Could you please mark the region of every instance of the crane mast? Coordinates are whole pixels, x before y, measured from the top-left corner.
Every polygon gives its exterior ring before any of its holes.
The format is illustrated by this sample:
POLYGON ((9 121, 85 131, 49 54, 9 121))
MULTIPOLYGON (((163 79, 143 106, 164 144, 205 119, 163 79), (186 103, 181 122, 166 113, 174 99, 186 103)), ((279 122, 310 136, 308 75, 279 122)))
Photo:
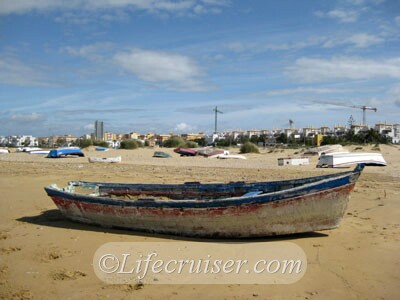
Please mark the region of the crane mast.
POLYGON ((221 114, 224 112, 218 110, 217 105, 213 110, 215 113, 215 129, 214 133, 217 133, 217 117, 218 113, 222 113, 221 114))

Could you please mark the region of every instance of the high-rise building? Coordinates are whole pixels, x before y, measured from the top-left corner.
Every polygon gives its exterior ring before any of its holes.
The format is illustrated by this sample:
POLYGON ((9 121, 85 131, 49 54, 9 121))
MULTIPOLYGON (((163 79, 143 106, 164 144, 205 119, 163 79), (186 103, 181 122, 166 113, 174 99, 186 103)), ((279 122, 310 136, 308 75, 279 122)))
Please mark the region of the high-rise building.
POLYGON ((98 140, 103 140, 104 136, 104 130, 103 121, 100 121, 96 120, 95 123, 95 139, 98 140))

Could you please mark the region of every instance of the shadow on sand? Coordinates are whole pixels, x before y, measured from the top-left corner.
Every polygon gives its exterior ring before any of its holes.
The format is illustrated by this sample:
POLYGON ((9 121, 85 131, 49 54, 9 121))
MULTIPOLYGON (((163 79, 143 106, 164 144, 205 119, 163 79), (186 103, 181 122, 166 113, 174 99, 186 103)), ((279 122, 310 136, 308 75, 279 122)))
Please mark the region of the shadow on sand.
POLYGON ((227 242, 266 242, 281 241, 294 240, 308 238, 319 238, 326 237, 329 235, 318 232, 314 232, 280 236, 252 238, 241 238, 237 239, 227 238, 201 238, 171 235, 148 232, 144 232, 115 228, 109 228, 75 222, 70 221, 63 216, 59 210, 55 209, 44 211, 38 215, 34 216, 27 216, 17 219, 17 221, 38 225, 57 228, 62 228, 82 231, 105 232, 118 235, 124 234, 125 235, 132 235, 145 237, 162 238, 171 240, 188 241, 227 242))

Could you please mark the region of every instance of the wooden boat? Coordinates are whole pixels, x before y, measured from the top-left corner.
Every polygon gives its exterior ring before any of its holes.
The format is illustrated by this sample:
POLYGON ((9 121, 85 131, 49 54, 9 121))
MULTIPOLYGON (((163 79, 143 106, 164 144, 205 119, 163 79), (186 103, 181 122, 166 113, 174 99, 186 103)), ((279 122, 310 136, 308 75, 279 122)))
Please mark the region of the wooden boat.
POLYGON ((155 151, 153 155, 153 157, 162 158, 168 158, 172 157, 171 155, 165 152, 159 151, 155 151))
POLYGON ((48 155, 50 151, 51 150, 34 150, 36 151, 31 151, 28 153, 33 154, 46 155, 44 154, 48 155))
POLYGON ((338 226, 345 212, 349 197, 364 166, 360 164, 352 171, 307 178, 281 181, 245 183, 243 182, 223 183, 145 184, 127 184, 74 181, 64 188, 59 188, 54 184, 44 188, 64 216, 75 221, 109 227, 125 228, 140 231, 189 236, 238 238, 292 234, 330 229, 338 226))
POLYGON ((103 158, 93 157, 89 157, 88 160, 91 163, 120 163, 122 161, 122 157, 120 156, 116 157, 111 157, 103 158))
POLYGON ((337 153, 325 154, 321 155, 317 163, 317 167, 347 167, 355 164, 362 163, 366 165, 373 166, 386 166, 387 164, 381 153, 356 153, 350 152, 348 153, 337 153))
POLYGON ((9 149, 5 147, 6 148, 1 147, 0 149, 0 153, 8 153, 6 154, 10 153, 10 150, 9 149))
POLYGON ((36 147, 20 147, 18 148, 17 148, 16 152, 28 152, 28 153, 32 151, 39 151, 43 149, 36 147))
POLYGON ((175 148, 177 149, 172 150, 176 153, 180 154, 182 156, 193 156, 197 155, 197 151, 191 148, 175 148))
POLYGON ((278 158, 278 164, 279 166, 292 165, 298 166, 305 165, 309 165, 309 158, 303 157, 288 157, 284 158, 278 158))
POLYGON ((65 147, 63 148, 51 149, 47 156, 49 158, 57 158, 69 156, 78 156, 82 157, 85 155, 79 147, 65 147))
POLYGON ((229 151, 221 149, 219 149, 211 147, 204 147, 206 148, 195 149, 197 152, 197 154, 208 158, 215 158, 219 155, 225 154, 229 154, 229 151))
POLYGON ((226 154, 222 154, 224 155, 220 155, 216 156, 216 158, 221 159, 248 159, 245 156, 241 155, 236 155, 226 154))

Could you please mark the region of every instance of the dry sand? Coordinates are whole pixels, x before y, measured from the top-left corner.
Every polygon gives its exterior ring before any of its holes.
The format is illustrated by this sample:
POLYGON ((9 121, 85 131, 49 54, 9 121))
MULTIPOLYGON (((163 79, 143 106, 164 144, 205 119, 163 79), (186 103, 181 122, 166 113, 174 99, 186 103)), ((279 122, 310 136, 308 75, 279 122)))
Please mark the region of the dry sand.
MULTIPOLYGON (((329 173, 337 170, 315 168, 316 157, 312 157, 309 166, 277 166, 277 158, 295 154, 293 150, 270 153, 266 149, 260 154, 247 155, 248 160, 220 160, 197 157, 180 157, 169 149, 161 149, 172 154, 173 158, 168 159, 152 158, 155 149, 123 150, 112 150, 108 152, 97 152, 92 149, 85 150, 86 158, 47 159, 42 156, 23 153, 0 154, 0 299, 217 299, 400 299, 400 213, 400 146, 381 146, 381 151, 388 162, 388 167, 367 167, 357 184, 341 226, 335 230, 271 239, 265 238, 261 241, 288 241, 298 244, 305 252, 309 261, 306 275, 297 283, 286 285, 146 285, 140 288, 134 285, 107 285, 99 280, 93 272, 92 263, 93 256, 98 247, 107 242, 186 240, 171 236, 153 235, 121 230, 103 228, 70 222, 62 217, 49 197, 45 194, 43 187, 52 183, 64 186, 68 180, 108 181, 113 182, 152 182, 157 183, 193 181, 216 182, 261 180, 292 178, 329 173), (108 157, 122 155, 122 164, 88 164, 87 156, 108 157)), ((370 151, 372 147, 364 147, 363 151, 370 151)))

